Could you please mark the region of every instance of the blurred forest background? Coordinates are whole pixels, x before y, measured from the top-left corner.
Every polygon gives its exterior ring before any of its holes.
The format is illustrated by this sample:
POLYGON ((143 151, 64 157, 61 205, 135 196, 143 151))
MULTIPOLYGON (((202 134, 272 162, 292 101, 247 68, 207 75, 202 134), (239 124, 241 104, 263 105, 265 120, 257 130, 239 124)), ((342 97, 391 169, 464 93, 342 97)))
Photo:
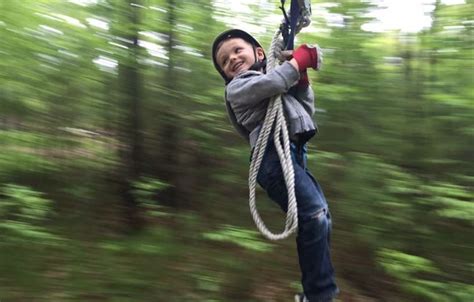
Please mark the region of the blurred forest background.
MULTIPOLYGON (((234 131, 227 119, 223 98, 223 81, 211 66, 210 46, 215 35, 228 27, 238 27, 251 31, 267 46, 281 19, 279 1, 173 0, 1 0, 0 9, 0 301, 290 301, 293 294, 301 289, 294 238, 279 242, 268 242, 256 231, 247 206, 249 147, 234 131)), ((474 301, 473 186, 474 114, 473 1, 468 0, 452 5, 440 0, 427 1, 432 25, 415 32, 367 30, 367 23, 377 22, 371 12, 384 2, 343 0, 334 2, 312 1, 314 22, 299 35, 297 43, 319 43, 325 52, 324 70, 310 73, 317 97, 319 134, 309 145, 311 169, 322 184, 333 212, 332 253, 342 294, 338 301, 474 301)), ((281 230, 285 220, 279 209, 259 190, 259 210, 274 231, 281 230)))

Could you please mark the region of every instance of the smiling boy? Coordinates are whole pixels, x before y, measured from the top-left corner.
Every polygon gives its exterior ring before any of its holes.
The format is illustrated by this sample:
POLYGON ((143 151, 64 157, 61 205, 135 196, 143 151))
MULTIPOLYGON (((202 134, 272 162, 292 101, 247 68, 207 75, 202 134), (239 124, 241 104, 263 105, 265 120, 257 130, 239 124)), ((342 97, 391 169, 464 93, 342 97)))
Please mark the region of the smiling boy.
MULTIPOLYGON (((312 118, 314 111, 314 97, 306 72, 308 68, 319 69, 321 64, 321 53, 320 48, 302 45, 292 52, 290 57, 286 52, 286 60, 270 72, 266 73, 266 58, 265 53, 259 42, 249 34, 241 30, 233 29, 219 34, 213 44, 212 53, 214 66, 226 83, 225 90, 226 105, 230 119, 239 133, 248 140, 253 151, 264 119, 270 97, 281 94, 291 142, 291 149, 295 178, 295 192, 297 204, 299 228, 296 240, 304 293, 295 295, 295 301, 302 302, 330 301, 339 292, 334 279, 334 272, 330 256, 330 247, 331 217, 326 199, 319 184, 307 169, 306 142, 317 133, 317 128, 312 118)), ((286 212, 288 204, 286 186, 278 155, 271 137, 257 177, 258 183, 277 204, 286 212)))
POLYGON ((249 70, 256 61, 262 61, 265 57, 264 50, 260 47, 253 48, 251 44, 244 40, 239 38, 232 38, 234 39, 229 39, 220 44, 216 56, 217 62, 228 79, 233 79, 238 73, 249 70))

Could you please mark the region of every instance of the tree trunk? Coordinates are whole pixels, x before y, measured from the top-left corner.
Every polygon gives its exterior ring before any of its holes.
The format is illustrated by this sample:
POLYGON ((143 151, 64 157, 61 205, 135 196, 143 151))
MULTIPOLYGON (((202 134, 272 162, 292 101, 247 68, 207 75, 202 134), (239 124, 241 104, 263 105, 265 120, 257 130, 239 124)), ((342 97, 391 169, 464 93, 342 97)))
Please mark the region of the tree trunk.
MULTIPOLYGON (((119 190, 123 199, 124 204, 125 218, 131 230, 138 230, 143 227, 144 221, 140 214, 138 201, 132 192, 133 188, 133 183, 138 180, 142 172, 143 156, 143 141, 141 119, 141 99, 142 81, 137 61, 139 49, 138 44, 138 29, 140 22, 139 12, 140 8, 131 5, 132 1, 129 0, 125 11, 128 12, 126 21, 132 28, 126 33, 125 38, 134 42, 129 47, 129 57, 119 64, 119 78, 121 105, 122 110, 121 121, 119 129, 121 169, 119 184, 119 190)), ((133 3, 138 4, 139 1, 134 0, 133 3)))
MULTIPOLYGON (((180 176, 179 171, 181 170, 180 163, 180 151, 181 124, 180 117, 178 112, 180 104, 180 100, 174 96, 168 96, 167 103, 163 106, 162 125, 160 130, 161 134, 160 136, 162 143, 160 158, 162 180, 171 185, 159 195, 160 201, 171 206, 178 206, 180 199, 180 176)), ((175 29, 177 17, 176 14, 176 0, 168 0, 168 24, 169 28, 168 33, 167 50, 169 57, 167 70, 164 81, 168 91, 177 91, 179 88, 177 84, 179 80, 175 72, 176 60, 176 51, 173 47, 176 43, 175 29)))

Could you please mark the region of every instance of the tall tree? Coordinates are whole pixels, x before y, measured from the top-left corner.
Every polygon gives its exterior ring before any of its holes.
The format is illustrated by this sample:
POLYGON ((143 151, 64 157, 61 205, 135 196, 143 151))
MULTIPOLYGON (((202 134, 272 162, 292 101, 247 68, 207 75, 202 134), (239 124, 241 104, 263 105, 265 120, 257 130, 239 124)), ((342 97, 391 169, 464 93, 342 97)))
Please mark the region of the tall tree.
POLYGON ((138 33, 141 25, 140 18, 140 1, 132 0, 128 0, 122 10, 125 24, 127 25, 119 35, 127 41, 129 41, 127 56, 119 62, 118 73, 119 97, 121 100, 121 111, 122 115, 119 130, 121 169, 119 184, 124 202, 124 208, 129 225, 136 230, 143 227, 143 220, 140 214, 138 201, 133 193, 133 185, 139 178, 142 172, 143 162, 143 144, 141 108, 141 104, 143 85, 138 60, 140 49, 138 44, 139 40, 138 33))
MULTIPOLYGON (((161 170, 163 180, 171 185, 160 196, 163 202, 174 206, 178 206, 180 189, 179 180, 179 169, 181 168, 179 162, 179 157, 181 141, 181 135, 182 119, 179 113, 179 106, 183 105, 182 100, 174 94, 168 95, 167 103, 162 107, 160 136, 161 140, 161 170)), ((177 51, 177 32, 176 28, 177 22, 177 4, 175 0, 166 0, 167 16, 166 47, 168 58, 167 70, 163 77, 162 81, 168 91, 179 91, 179 80, 176 73, 177 51)))

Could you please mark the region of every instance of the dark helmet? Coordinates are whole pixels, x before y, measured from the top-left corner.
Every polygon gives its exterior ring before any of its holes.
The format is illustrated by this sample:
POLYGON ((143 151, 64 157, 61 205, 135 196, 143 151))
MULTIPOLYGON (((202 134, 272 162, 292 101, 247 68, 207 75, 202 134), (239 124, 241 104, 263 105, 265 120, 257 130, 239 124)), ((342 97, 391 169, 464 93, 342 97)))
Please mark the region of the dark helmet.
POLYGON ((216 55, 220 45, 223 41, 234 38, 240 38, 246 41, 252 45, 254 49, 255 59, 255 65, 250 69, 258 70, 261 68, 265 67, 266 57, 265 55, 263 62, 257 62, 255 50, 256 46, 257 47, 263 48, 259 42, 252 36, 246 32, 242 30, 236 29, 231 29, 223 32, 216 37, 213 43, 212 50, 212 55, 213 63, 216 69, 221 75, 228 84, 229 80, 223 71, 218 64, 216 60, 216 55))

